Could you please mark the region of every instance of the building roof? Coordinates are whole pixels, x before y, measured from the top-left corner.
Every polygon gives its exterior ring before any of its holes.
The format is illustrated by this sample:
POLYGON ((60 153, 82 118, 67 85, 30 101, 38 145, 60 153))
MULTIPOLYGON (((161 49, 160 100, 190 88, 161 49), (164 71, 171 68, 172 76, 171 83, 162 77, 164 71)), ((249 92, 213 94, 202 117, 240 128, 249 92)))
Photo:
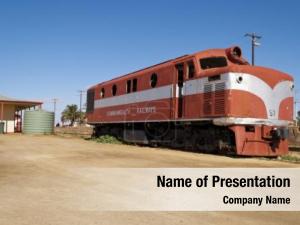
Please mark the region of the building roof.
POLYGON ((19 109, 23 109, 31 107, 38 106, 43 104, 43 102, 39 101, 22 100, 9 97, 1 95, 0 96, 0 103, 3 104, 14 104, 19 109))

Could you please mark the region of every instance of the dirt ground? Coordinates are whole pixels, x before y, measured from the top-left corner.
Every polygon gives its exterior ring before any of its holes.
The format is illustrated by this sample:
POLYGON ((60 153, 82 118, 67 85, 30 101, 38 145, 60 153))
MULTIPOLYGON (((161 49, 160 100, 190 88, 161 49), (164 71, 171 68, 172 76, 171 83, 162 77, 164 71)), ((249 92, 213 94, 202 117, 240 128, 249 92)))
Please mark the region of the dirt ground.
POLYGON ((254 158, 236 158, 163 149, 122 145, 101 144, 77 138, 65 138, 53 136, 0 135, 0 225, 39 224, 54 224, 69 225, 82 224, 86 225, 93 224, 136 224, 140 225, 147 224, 211 224, 228 224, 232 225, 237 224, 269 224, 294 224, 299 224, 300 212, 117 212, 83 211, 76 209, 76 200, 79 196, 84 197, 86 194, 84 190, 91 185, 90 176, 88 168, 102 167, 299 167, 299 164, 254 158), (79 174, 78 170, 83 170, 79 174))

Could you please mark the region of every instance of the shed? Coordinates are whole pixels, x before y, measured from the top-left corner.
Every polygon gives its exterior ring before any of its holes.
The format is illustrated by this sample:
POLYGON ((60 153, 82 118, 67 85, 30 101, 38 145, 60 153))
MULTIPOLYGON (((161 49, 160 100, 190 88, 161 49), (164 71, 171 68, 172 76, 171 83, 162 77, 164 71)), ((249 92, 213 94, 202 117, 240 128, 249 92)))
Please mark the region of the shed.
POLYGON ((1 122, 3 126, 4 124, 4 130, 3 128, 4 133, 9 133, 22 132, 23 112, 26 109, 41 107, 42 103, 43 102, 37 101, 24 100, 16 99, 0 95, 0 124, 1 122))

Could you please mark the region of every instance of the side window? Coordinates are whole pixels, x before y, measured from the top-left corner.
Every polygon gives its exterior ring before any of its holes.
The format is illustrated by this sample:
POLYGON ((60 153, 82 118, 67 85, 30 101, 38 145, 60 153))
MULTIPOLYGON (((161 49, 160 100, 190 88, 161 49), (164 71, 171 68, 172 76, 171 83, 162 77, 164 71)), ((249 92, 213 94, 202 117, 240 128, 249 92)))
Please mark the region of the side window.
POLYGON ((133 80, 133 84, 132 91, 135 92, 137 91, 137 78, 134 78, 133 80))
POLYGON ((150 82, 150 84, 153 89, 157 84, 157 78, 158 80, 157 75, 158 74, 154 73, 151 75, 150 82))
POLYGON ((114 84, 112 87, 112 94, 114 97, 117 93, 117 86, 114 84))
POLYGON ((203 58, 199 60, 200 62, 201 67, 203 70, 213 68, 226 67, 227 65, 227 61, 225 57, 209 57, 207 58, 203 58))
POLYGON ((131 80, 127 80, 126 91, 126 93, 130 93, 131 91, 131 80))
POLYGON ((189 79, 194 77, 195 73, 195 67, 193 62, 192 61, 187 63, 188 67, 187 65, 188 71, 188 77, 189 79))
POLYGON ((105 97, 105 89, 103 87, 100 92, 100 97, 103 98, 105 97))

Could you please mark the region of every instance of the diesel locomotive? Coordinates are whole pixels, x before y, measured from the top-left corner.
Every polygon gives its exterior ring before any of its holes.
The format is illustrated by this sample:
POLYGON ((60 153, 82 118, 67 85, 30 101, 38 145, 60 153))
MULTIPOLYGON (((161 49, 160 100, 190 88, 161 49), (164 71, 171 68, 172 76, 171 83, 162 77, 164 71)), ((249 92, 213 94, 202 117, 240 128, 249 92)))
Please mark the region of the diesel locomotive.
POLYGON ((242 56, 242 51, 240 47, 235 46, 225 49, 210 49, 172 59, 95 85, 89 88, 87 92, 87 122, 94 126, 94 135, 98 136, 107 134, 112 135, 126 142, 155 146, 164 146, 212 153, 217 152, 221 153, 251 156, 276 156, 288 153, 288 145, 287 141, 288 131, 287 127, 293 121, 293 78, 288 74, 269 68, 250 65, 242 56))

